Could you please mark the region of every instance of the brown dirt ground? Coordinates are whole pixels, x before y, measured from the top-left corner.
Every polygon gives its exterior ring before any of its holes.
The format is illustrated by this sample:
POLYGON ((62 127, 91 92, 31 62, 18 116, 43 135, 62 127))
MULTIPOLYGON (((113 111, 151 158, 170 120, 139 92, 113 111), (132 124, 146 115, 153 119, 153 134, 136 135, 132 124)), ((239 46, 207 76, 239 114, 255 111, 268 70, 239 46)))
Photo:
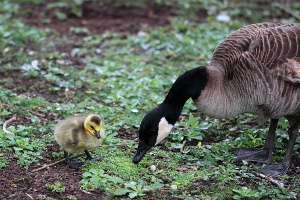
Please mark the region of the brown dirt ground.
POLYGON ((70 27, 77 27, 86 28, 89 30, 87 34, 99 34, 107 31, 114 32, 125 32, 136 33, 149 27, 154 27, 165 26, 169 24, 169 17, 175 15, 175 12, 167 7, 159 6, 150 3, 144 7, 128 7, 113 5, 107 1, 103 1, 100 6, 99 1, 86 1, 82 6, 82 17, 79 18, 70 13, 68 15, 69 10, 59 9, 63 12, 68 14, 67 20, 60 20, 56 18, 53 9, 45 10, 45 5, 36 6, 28 5, 24 6, 24 10, 32 10, 26 16, 25 20, 30 24, 43 28, 49 28, 57 30, 64 35, 73 33, 70 32, 70 27), (44 23, 44 19, 51 19, 51 23, 44 23))
MULTIPOLYGON (((168 26, 169 22, 168 17, 177 15, 175 11, 167 7, 160 7, 153 4, 149 4, 144 7, 137 7, 129 8, 109 5, 107 0, 100 6, 93 1, 89 1, 82 6, 83 16, 79 19, 67 10, 60 10, 68 14, 67 19, 63 21, 56 18, 54 14, 53 10, 48 10, 45 5, 23 5, 21 16, 28 24, 44 28, 48 28, 56 30, 60 35, 69 37, 73 39, 79 38, 86 35, 71 34, 70 27, 75 27, 88 28, 89 32, 86 34, 99 34, 107 31, 136 33, 149 27, 168 26), (44 23, 45 19, 50 19, 50 23, 44 23)), ((0 183, 0 200, 11 199, 41 199, 44 197, 51 199, 67 199, 67 196, 73 195, 80 199, 99 199, 103 196, 109 197, 109 194, 105 194, 101 191, 87 192, 79 189, 79 182, 83 171, 70 169, 63 162, 47 169, 36 172, 31 172, 32 170, 56 161, 54 158, 47 158, 48 152, 59 152, 59 146, 55 143, 47 145, 43 154, 43 158, 38 162, 31 165, 27 171, 16 163, 16 159, 12 153, 10 155, 11 161, 7 167, 1 170, 0 183), (59 181, 66 187, 65 193, 61 194, 50 190, 45 187, 46 182, 52 184, 59 181)), ((12 90, 17 93, 24 93, 29 88, 47 99, 57 98, 57 93, 46 90, 48 83, 36 84, 37 80, 28 80, 21 76, 18 72, 0 72, 0 77, 11 77, 12 83, 1 85, 4 87, 12 90), (14 85, 22 85, 23 87, 18 88, 14 85)), ((298 157, 293 160, 293 165, 287 175, 299 174, 300 170, 298 166, 300 162, 298 157)), ((124 139, 134 139, 137 135, 124 131, 120 131, 119 136, 124 139)), ((24 124, 28 123, 28 119, 24 118, 19 118, 17 123, 24 124)), ((199 21, 204 21, 207 13, 199 13, 199 21)), ((202 182, 202 186, 206 186, 210 187, 212 183, 202 182)), ((122 197, 118 199, 129 199, 126 197, 122 197)), ((50 114, 52 119, 55 117, 50 114)), ((165 198, 171 198, 166 195, 165 198)), ((55 1, 51 0, 47 3, 55 1)), ((198 187, 198 185, 190 187, 198 187)))

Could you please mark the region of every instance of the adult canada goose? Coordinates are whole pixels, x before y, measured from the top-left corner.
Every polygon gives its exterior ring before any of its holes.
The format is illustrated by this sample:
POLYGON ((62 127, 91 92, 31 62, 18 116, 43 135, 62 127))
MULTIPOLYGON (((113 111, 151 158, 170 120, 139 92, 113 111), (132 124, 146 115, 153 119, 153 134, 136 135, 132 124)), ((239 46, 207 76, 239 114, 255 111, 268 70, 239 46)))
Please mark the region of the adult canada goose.
POLYGON ((275 175, 284 174, 289 167, 300 121, 300 24, 261 23, 246 26, 234 32, 220 43, 214 52, 212 60, 208 66, 199 67, 186 72, 177 78, 163 102, 147 114, 142 120, 139 131, 139 143, 137 151, 133 158, 133 163, 138 163, 149 149, 156 145, 169 134, 173 126, 178 119, 184 104, 191 97, 200 111, 213 118, 228 118, 243 113, 256 113, 262 120, 270 117, 271 121, 264 147, 260 149, 248 148, 242 148, 234 149, 238 160, 244 159, 269 164, 261 171, 266 174, 275 175), (282 162, 278 164, 272 164, 272 154, 274 147, 275 130, 280 117, 284 117, 289 121, 290 127, 288 131, 289 137, 288 149, 282 162))
POLYGON ((94 148, 98 147, 105 137, 104 131, 102 127, 102 118, 98 115, 93 114, 86 116, 74 116, 70 117, 63 121, 58 124, 54 132, 54 135, 57 142, 62 148, 64 151, 64 157, 66 158, 66 162, 70 168, 77 169, 83 164, 81 161, 70 160, 69 156, 69 152, 84 151, 86 155, 86 160, 98 160, 103 157, 93 158, 88 151, 88 149, 94 148))

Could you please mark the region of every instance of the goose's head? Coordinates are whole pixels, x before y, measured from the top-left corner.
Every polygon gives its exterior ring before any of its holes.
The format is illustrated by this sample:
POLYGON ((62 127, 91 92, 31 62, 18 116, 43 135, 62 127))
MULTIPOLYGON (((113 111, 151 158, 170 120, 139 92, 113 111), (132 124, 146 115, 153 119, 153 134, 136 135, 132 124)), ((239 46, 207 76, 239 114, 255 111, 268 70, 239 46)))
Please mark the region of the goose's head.
POLYGON ((179 76, 169 91, 169 92, 162 104, 150 111, 143 119, 140 126, 139 133, 139 140, 140 140, 137 151, 133 158, 133 163, 138 163, 142 159, 146 152, 156 145, 167 136, 178 119, 184 105, 186 101, 190 98, 197 100, 201 94, 201 91, 206 87, 208 80, 208 75, 206 67, 199 67, 194 69, 190 70, 179 76))
POLYGON ((100 133, 100 131, 102 127, 102 120, 100 116, 99 115, 91 114, 93 115, 88 115, 84 122, 84 128, 86 132, 87 133, 93 135, 99 139, 101 138, 100 133))
POLYGON ((150 149, 161 141, 170 133, 173 126, 175 122, 171 123, 170 121, 175 121, 168 117, 168 112, 165 112, 165 107, 167 106, 160 105, 159 107, 155 108, 148 113, 143 119, 140 126, 139 133, 139 143, 138 148, 133 158, 133 162, 137 164, 150 149))

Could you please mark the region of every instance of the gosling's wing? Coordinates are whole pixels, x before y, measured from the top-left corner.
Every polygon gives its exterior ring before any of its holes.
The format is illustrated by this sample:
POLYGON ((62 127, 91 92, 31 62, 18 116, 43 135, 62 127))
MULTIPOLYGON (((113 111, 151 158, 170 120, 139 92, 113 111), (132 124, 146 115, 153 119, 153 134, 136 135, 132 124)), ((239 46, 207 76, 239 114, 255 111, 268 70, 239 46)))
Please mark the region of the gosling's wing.
POLYGON ((83 127, 83 123, 85 118, 80 116, 74 116, 67 118, 67 119, 60 122, 57 126, 54 132, 54 135, 56 140, 60 145, 63 149, 67 150, 69 146, 70 147, 72 147, 77 146, 81 137, 80 135, 82 134, 84 129, 83 127))

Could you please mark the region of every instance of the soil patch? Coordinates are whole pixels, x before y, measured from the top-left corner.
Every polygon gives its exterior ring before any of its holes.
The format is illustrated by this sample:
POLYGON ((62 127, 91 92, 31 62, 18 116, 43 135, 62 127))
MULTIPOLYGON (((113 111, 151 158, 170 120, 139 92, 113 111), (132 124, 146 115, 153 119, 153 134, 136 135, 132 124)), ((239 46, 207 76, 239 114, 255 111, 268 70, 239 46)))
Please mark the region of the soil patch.
POLYGON ((64 7, 47 8, 48 5, 55 1, 51 0, 39 5, 31 5, 25 4, 23 9, 25 14, 24 18, 27 23, 33 25, 43 28, 50 28, 58 31, 63 35, 71 33, 71 29, 79 27, 86 29, 86 32, 82 32, 82 34, 96 34, 103 33, 107 31, 114 32, 123 32, 136 33, 141 30, 144 30, 150 27, 154 27, 167 26, 170 22, 168 17, 176 15, 174 10, 164 6, 159 6, 152 3, 148 3, 144 6, 140 7, 127 7, 115 5, 112 5, 110 1, 87 1, 80 6, 79 9, 83 15, 80 18, 74 14, 71 9, 68 9, 64 7), (58 13, 64 13, 66 19, 58 19, 58 13))
MULTIPOLYGON (((31 165, 28 170, 21 167, 16 163, 16 160, 13 156, 13 154, 9 155, 11 161, 7 167, 1 170, 1 176, 0 199, 42 199, 46 197, 53 199, 68 199, 67 196, 75 196, 79 199, 99 199, 104 193, 100 191, 87 192, 79 189, 79 182, 81 178, 83 172, 80 170, 75 170, 71 169, 63 162, 56 165, 40 171, 36 172, 30 172, 34 169, 38 168, 42 166, 56 161, 47 158, 47 154, 54 152, 59 152, 59 146, 56 142, 48 145, 45 149, 45 151, 43 154, 43 159, 38 162, 31 165), (52 191, 52 189, 47 188, 45 184, 54 184, 58 182, 60 182, 65 188, 65 192, 60 192, 52 191)), ((105 194, 106 197, 109 194, 105 194)))

